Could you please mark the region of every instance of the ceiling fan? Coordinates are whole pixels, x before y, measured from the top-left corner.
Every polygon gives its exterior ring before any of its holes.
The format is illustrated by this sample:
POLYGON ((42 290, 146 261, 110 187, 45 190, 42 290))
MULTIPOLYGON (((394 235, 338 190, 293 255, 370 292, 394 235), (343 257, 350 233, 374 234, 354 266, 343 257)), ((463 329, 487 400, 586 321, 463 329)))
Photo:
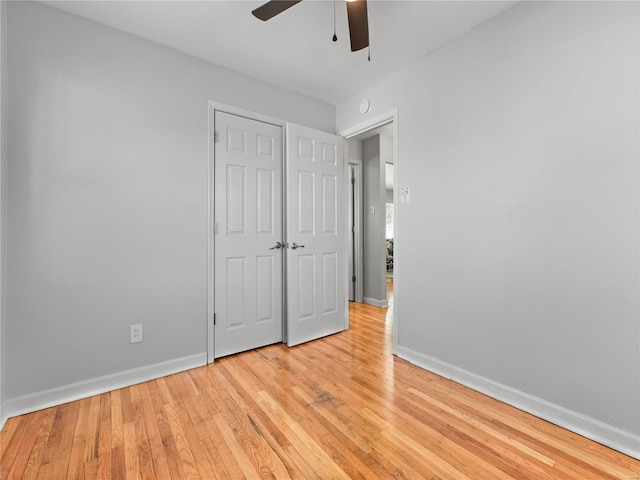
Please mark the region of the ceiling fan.
MULTIPOLYGON (((352 52, 360 50, 369 46, 369 32, 368 27, 367 4, 367 0, 346 0, 347 12, 352 52)), ((261 20, 266 21, 281 13, 303 0, 270 0, 251 12, 255 17, 261 20)), ((334 41, 337 39, 334 35, 334 41)))

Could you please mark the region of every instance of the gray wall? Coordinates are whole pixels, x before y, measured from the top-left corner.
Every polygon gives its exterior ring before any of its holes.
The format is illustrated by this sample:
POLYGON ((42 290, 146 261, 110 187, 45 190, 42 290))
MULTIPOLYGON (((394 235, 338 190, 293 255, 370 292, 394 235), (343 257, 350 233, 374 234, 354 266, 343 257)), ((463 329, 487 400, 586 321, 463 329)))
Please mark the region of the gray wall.
POLYGON ((363 173, 363 189, 364 231, 363 240, 364 244, 363 253, 363 290, 364 302, 379 306, 387 306, 386 293, 385 260, 385 177, 384 162, 381 158, 381 138, 379 134, 362 141, 363 173))
POLYGON ((452 43, 337 106, 338 132, 363 122, 357 106, 363 96, 372 99, 372 117, 399 108, 399 186, 411 187, 411 201, 399 205, 399 239, 402 243, 396 303, 398 307, 397 352, 406 358, 634 455, 640 456, 639 235, 639 3, 631 2, 522 2, 452 43))
POLYGON ((9 96, 7 317, 2 333, 5 343, 4 395, 19 411, 22 399, 81 382, 183 359, 202 358, 207 349, 207 230, 208 100, 214 100, 327 131, 335 131, 335 107, 206 63, 146 41, 36 3, 9 2, 9 96), (129 324, 143 323, 144 343, 129 345, 129 324))
POLYGON ((362 161, 362 141, 355 138, 354 138, 347 140, 348 156, 349 160, 355 160, 362 161))
MULTIPOLYGON (((386 203, 393 203, 393 190, 387 190, 387 173, 389 164, 391 164, 391 169, 393 172, 393 166, 394 160, 393 155, 393 136, 381 134, 379 135, 380 141, 380 156, 382 164, 384 187, 383 201, 386 209, 386 203)), ((383 235, 386 240, 386 210, 385 212, 385 216, 383 220, 384 226, 384 231, 383 235)), ((385 255, 385 264, 386 262, 386 254, 385 255)), ((384 251, 386 252, 386 246, 384 251)))
POLYGON ((6 211, 7 203, 6 199, 7 185, 6 163, 7 157, 7 74, 7 54, 7 2, 0 2, 0 430, 3 426, 6 418, 5 411, 5 393, 4 384, 6 377, 5 372, 6 364, 4 360, 5 350, 4 346, 6 336, 4 336, 6 312, 6 243, 6 220, 7 216, 6 211))

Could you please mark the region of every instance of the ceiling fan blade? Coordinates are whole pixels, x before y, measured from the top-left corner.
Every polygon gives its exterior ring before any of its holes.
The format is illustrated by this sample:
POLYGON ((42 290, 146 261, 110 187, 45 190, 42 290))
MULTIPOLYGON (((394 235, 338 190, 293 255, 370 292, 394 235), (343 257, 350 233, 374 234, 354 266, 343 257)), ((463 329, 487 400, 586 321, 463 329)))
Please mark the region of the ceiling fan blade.
POLYGON ((368 23, 367 4, 366 0, 349 0, 346 2, 351 44, 351 51, 354 52, 369 46, 369 34, 368 23))
POLYGON ((268 20, 281 13, 303 0, 271 0, 257 8, 252 11, 252 14, 257 18, 264 21, 268 20))

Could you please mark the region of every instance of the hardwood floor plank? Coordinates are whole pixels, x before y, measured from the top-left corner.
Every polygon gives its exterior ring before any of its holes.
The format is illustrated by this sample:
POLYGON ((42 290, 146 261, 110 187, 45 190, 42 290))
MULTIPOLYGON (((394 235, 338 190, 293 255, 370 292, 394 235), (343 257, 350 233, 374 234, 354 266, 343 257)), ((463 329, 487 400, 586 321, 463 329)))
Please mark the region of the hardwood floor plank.
MULTIPOLYGON (((237 418, 233 425, 236 436, 242 440, 242 447, 255 468, 263 478, 291 478, 292 473, 285 465, 282 459, 283 450, 274 451, 273 447, 275 443, 273 437, 268 436, 268 429, 261 425, 261 417, 255 414, 260 411, 260 407, 251 394, 258 387, 256 378, 245 362, 237 362, 237 368, 229 363, 224 364, 222 379, 228 381, 228 383, 223 382, 227 389, 236 393, 233 400, 243 414, 237 418)), ((226 411, 224 416, 229 419, 231 412, 226 411)))
MULTIPOLYGON (((548 450, 547 454, 562 458, 571 463, 573 471, 588 478, 594 478, 628 480, 632 476, 640 474, 640 462, 634 461, 635 469, 626 468, 618 463, 607 461, 598 454, 582 448, 576 448, 572 445, 577 435, 557 427, 563 435, 558 438, 554 435, 550 435, 537 429, 523 427, 523 423, 519 420, 504 414, 498 409, 493 413, 496 420, 500 420, 504 427, 523 436, 531 439, 532 444, 543 450, 548 450)), ((474 400, 467 399, 462 396, 453 394, 452 397, 471 407, 479 407, 473 404, 474 400)), ((564 470, 561 463, 556 457, 556 467, 560 470, 564 470)), ((514 411, 518 417, 527 416, 524 412, 514 411)), ((631 458, 624 455, 620 456, 624 458, 631 458)))
POLYGON ((438 479, 443 478, 436 474, 432 468, 426 462, 417 462, 416 457, 412 452, 404 448, 398 448, 398 444, 392 439, 382 436, 375 446, 373 453, 376 454, 379 461, 388 464, 390 468, 397 468, 399 473, 399 478, 418 479, 438 479))
POLYGON ((294 393, 305 401, 309 407, 313 408, 330 426, 327 430, 330 428, 336 432, 340 432, 343 442, 351 442, 362 452, 366 454, 371 450, 372 442, 368 437, 361 435, 357 428, 352 428, 351 423, 356 413, 350 408, 343 405, 336 405, 336 402, 332 402, 329 395, 322 395, 317 396, 311 391, 305 389, 300 385, 296 385, 291 389, 294 393))
MULTIPOLYGON (((159 384, 159 380, 147 383, 151 404, 148 408, 152 413, 148 422, 155 423, 159 437, 154 441, 161 444, 163 448, 158 454, 164 461, 169 472, 168 478, 175 479, 181 478, 183 472, 177 447, 175 443, 168 417, 166 412, 160 391, 159 384)), ((164 468, 161 466, 157 472, 164 473, 164 468)))
POLYGON ((38 473, 38 479, 47 480, 49 479, 66 478, 69 467, 71 450, 74 440, 74 433, 78 415, 80 400, 59 406, 56 411, 56 415, 44 454, 41 466, 38 473))
POLYGON ((317 414, 313 420, 309 419, 304 421, 319 422, 327 433, 319 436, 318 440, 334 462, 346 473, 349 478, 378 478, 382 474, 387 474, 377 462, 368 455, 371 450, 372 442, 358 431, 358 428, 353 428, 352 420, 356 414, 349 406, 329 395, 321 393, 319 395, 301 385, 297 385, 292 388, 292 392, 306 402, 305 409, 311 409, 317 414))
POLYGON ((99 451, 100 433, 99 429, 100 425, 101 395, 91 397, 91 399, 88 416, 87 433, 87 438, 85 443, 84 458, 85 463, 90 465, 85 471, 86 477, 93 478, 95 477, 95 471, 93 471, 93 466, 97 467, 95 460, 97 460, 99 451))
MULTIPOLYGON (((253 463, 248 456, 234 431, 223 417, 222 415, 217 415, 215 419, 224 440, 227 444, 232 452, 245 477, 249 480, 257 480, 261 478, 258 472, 254 467, 253 463)), ((270 473, 269 478, 275 478, 270 473)))
POLYGON ((130 389, 132 393, 131 397, 135 412, 134 419, 132 423, 134 427, 135 435, 137 442, 137 464, 140 470, 141 478, 157 478, 155 464, 153 459, 151 445, 151 440, 147 426, 147 422, 145 416, 144 407, 145 399, 142 392, 145 388, 145 384, 137 384, 130 389))
MULTIPOLYGON (((132 422, 125 423, 123 428, 124 436, 124 443, 123 447, 124 451, 126 474, 126 478, 140 478, 141 474, 138 453, 138 444, 136 440, 136 433, 135 424, 132 422)), ((141 444, 144 440, 142 438, 141 444)))
POLYGON ((182 472, 181 478, 188 480, 202 480, 197 467, 197 463, 189 446, 184 429, 182 425, 181 418, 182 412, 172 404, 165 404, 165 408, 169 425, 174 439, 182 472))
POLYGON ((206 405, 212 402, 203 402, 193 397, 196 392, 192 391, 191 376, 172 376, 170 387, 175 397, 180 399, 181 413, 181 419, 184 426, 185 436, 194 458, 198 459, 196 466, 201 477, 206 480, 220 478, 219 466, 225 462, 224 458, 217 455, 217 446, 209 441, 209 437, 213 435, 215 438, 219 438, 220 433, 215 421, 215 416, 211 414, 206 405))
POLYGON ((310 433, 304 430, 298 421, 294 420, 268 393, 264 391, 258 392, 259 401, 269 412, 271 416, 278 418, 290 440, 291 445, 290 449, 296 450, 305 456, 307 463, 319 474, 321 478, 344 479, 349 479, 344 473, 322 449, 318 448, 318 444, 312 440, 310 433))
POLYGON ((367 409, 363 409, 362 414, 371 422, 379 426, 385 437, 391 440, 393 444, 400 444, 400 450, 412 449, 413 456, 418 456, 414 459, 414 463, 422 463, 435 473, 446 478, 454 478, 462 480, 471 480, 465 474, 434 454, 409 435, 394 426, 367 409))
MULTIPOLYGON (((253 396, 255 392, 264 387, 264 380, 260 380, 254 373, 250 362, 243 362, 237 366, 242 368, 229 368, 229 364, 225 363, 224 368, 236 381, 237 385, 243 385, 239 392, 242 398, 235 401, 240 401, 251 429, 256 433, 254 444, 264 461, 271 465, 271 471, 278 478, 284 478, 301 479, 306 477, 298 467, 291 462, 288 455, 290 451, 291 443, 289 439, 268 413, 258 404, 253 396), (251 391, 250 398, 246 397, 251 391)), ((234 383, 223 383, 228 387, 233 387, 234 383)), ((226 375, 220 375, 220 379, 226 379, 226 375)))
POLYGON ((21 479, 23 476, 28 461, 34 448, 46 415, 44 412, 39 412, 30 419, 26 419, 25 426, 29 433, 23 436, 20 442, 15 442, 15 449, 8 448, 5 454, 9 458, 13 457, 14 462, 7 462, 7 466, 3 469, 2 474, 9 478, 21 479))
POLYGON ((143 478, 162 480, 313 479, 567 480, 639 480, 640 462, 413 365, 392 355, 392 318, 387 310, 361 304, 350 304, 350 330, 292 348, 278 344, 216 360, 213 364, 8 420, 0 436, 0 479, 104 479, 125 480, 143 478))
MULTIPOLYGON (((0 431, 0 460, 4 457, 9 447, 14 448, 16 447, 16 443, 12 441, 14 434, 18 431, 22 432, 24 427, 20 427, 20 423, 32 421, 24 415, 7 419, 2 431, 0 431)), ((2 469, 11 467, 8 461, 2 464, 2 469)), ((15 457, 10 455, 9 453, 11 462, 15 461, 15 457)))
POLYGON ((87 441, 87 431, 91 398, 86 398, 79 401, 79 406, 77 420, 75 424, 75 428, 70 455, 69 468, 66 477, 71 480, 79 480, 84 478, 84 457, 85 445, 87 441))
POLYGON ((49 438, 55 417, 55 408, 49 408, 44 411, 45 417, 41 425, 35 442, 32 448, 24 470, 20 478, 23 480, 37 479, 39 469, 42 462, 43 455, 49 438))
MULTIPOLYGON (((508 435, 505 431, 501 431, 491 426, 484 423, 479 419, 475 418, 470 413, 449 407, 448 405, 414 388, 410 387, 408 391, 428 403, 434 408, 447 413, 464 423, 487 436, 507 444, 515 448, 524 454, 548 466, 553 466, 555 461, 520 442, 513 436, 508 435)), ((518 457, 518 461, 522 461, 522 457, 518 457)))
POLYGON ((111 478, 126 478, 126 465, 124 449, 124 423, 122 417, 122 390, 110 391, 111 406, 111 478))
POLYGON ((100 402, 98 420, 98 439, 97 452, 95 464, 95 474, 93 478, 101 479, 106 478, 110 478, 111 468, 112 439, 111 432, 111 394, 107 393, 99 396, 100 402))
POLYGON ((555 463, 552 459, 540 454, 536 450, 525 445, 518 441, 515 435, 510 436, 485 426, 478 420, 468 413, 456 410, 443 403, 438 402, 414 389, 408 389, 408 393, 412 393, 420 400, 408 399, 433 419, 437 415, 442 420, 429 422, 439 433, 450 429, 454 434, 442 440, 449 450, 455 452, 459 458, 468 458, 477 468, 481 468, 493 477, 498 478, 504 477, 505 472, 510 472, 509 479, 511 475, 517 475, 523 466, 532 471, 536 480, 552 478, 547 472, 555 463), (501 470, 497 471, 493 468, 498 466, 501 470))
MULTIPOLYGON (((0 460, 7 459, 2 462, 0 469, 0 478, 4 479, 7 478, 10 471, 16 463, 17 452, 19 452, 21 438, 20 434, 16 435, 14 440, 14 434, 18 431, 23 431, 29 427, 29 423, 34 419, 24 416, 8 419, 4 427, 8 432, 0 432, 0 437, 3 441, 0 451, 1 455, 0 460)), ((16 465, 20 465, 19 460, 16 465)))

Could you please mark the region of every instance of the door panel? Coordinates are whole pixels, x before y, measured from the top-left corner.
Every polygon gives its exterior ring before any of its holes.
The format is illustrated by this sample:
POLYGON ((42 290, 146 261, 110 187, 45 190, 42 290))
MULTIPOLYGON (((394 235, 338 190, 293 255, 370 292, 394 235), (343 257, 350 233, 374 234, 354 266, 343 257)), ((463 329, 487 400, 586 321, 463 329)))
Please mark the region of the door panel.
POLYGON ((344 330, 347 326, 347 259, 346 212, 344 195, 346 190, 342 138, 304 127, 288 124, 287 129, 287 177, 289 181, 287 191, 287 278, 288 344, 291 346, 344 330))
POLYGON ((217 111, 215 112, 215 126, 217 133, 214 156, 215 166, 214 220, 218 226, 214 241, 214 300, 216 319, 214 349, 214 357, 219 357, 282 341, 283 296, 282 289, 282 250, 271 248, 282 239, 282 127, 217 111))
POLYGON ((269 170, 257 169, 257 222, 256 231, 258 235, 275 235, 274 224, 274 199, 275 195, 274 188, 274 172, 269 170))
POLYGON ((273 297, 272 280, 274 276, 274 269, 276 268, 273 256, 260 256, 256 258, 256 284, 262 287, 257 289, 256 312, 256 321, 259 323, 273 320, 273 297))
POLYGON ((298 275, 298 319, 303 320, 312 318, 315 310, 314 305, 315 261, 315 255, 304 254, 306 255, 298 255, 297 260, 299 277, 298 275))
POLYGON ((337 166, 338 162, 338 150, 337 145, 333 144, 322 143, 322 158, 323 162, 332 165, 337 166))
POLYGON ((323 272, 322 276, 323 282, 323 303, 322 314, 336 313, 338 305, 337 303, 338 295, 337 286, 339 282, 337 276, 338 271, 337 254, 333 253, 323 254, 323 272))
POLYGON ((322 202, 323 224, 322 233, 326 235, 337 235, 338 231, 337 226, 337 185, 336 185, 338 178, 334 175, 322 175, 322 202))
POLYGON ((298 213, 297 228, 297 233, 302 234, 307 234, 311 235, 314 233, 315 217, 314 201, 315 195, 315 181, 313 172, 299 170, 297 173, 298 181, 298 196, 297 209, 298 213))
POLYGON ((237 165, 227 165, 227 182, 225 186, 227 193, 227 210, 226 214, 227 222, 227 231, 228 235, 244 235, 246 222, 245 213, 246 196, 245 181, 245 168, 237 165))
POLYGON ((246 258, 227 258, 226 279, 226 303, 228 316, 227 324, 227 328, 231 329, 240 327, 245 325, 244 305, 246 258))

